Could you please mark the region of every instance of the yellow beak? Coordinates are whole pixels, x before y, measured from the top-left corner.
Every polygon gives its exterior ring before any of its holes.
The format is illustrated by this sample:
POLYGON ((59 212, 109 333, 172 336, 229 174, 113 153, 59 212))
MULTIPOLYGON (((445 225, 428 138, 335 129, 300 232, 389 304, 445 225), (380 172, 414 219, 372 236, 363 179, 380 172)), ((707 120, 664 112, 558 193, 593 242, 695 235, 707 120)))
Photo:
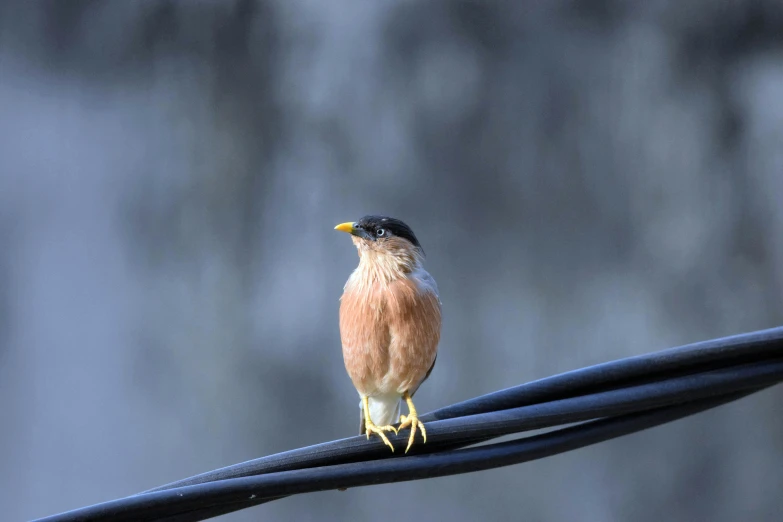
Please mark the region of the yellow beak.
POLYGON ((337 225, 334 230, 336 230, 352 234, 353 233, 355 229, 354 224, 353 222, 345 222, 347 223, 342 223, 337 225))

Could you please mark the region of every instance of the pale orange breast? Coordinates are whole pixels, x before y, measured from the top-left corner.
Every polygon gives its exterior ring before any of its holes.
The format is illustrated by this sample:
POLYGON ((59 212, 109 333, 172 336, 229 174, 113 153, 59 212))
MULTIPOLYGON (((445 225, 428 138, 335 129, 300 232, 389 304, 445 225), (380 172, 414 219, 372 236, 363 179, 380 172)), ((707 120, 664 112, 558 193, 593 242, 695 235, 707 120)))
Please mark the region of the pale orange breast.
POLYGON ((397 392, 414 391, 426 376, 436 357, 441 325, 441 306, 435 290, 426 285, 419 285, 412 279, 401 279, 384 284, 376 282, 357 289, 347 288, 341 299, 340 314, 340 327, 345 367, 358 392, 364 395, 397 392))

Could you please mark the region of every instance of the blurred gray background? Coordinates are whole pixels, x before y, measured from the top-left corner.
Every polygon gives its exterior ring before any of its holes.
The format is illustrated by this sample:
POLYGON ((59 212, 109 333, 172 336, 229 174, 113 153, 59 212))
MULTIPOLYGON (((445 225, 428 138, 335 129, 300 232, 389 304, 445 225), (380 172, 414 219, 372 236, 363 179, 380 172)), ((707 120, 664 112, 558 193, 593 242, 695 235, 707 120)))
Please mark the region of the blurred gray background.
MULTIPOLYGON (((355 248, 332 226, 373 212, 398 216, 414 227, 428 254, 427 266, 440 285, 445 317, 438 366, 417 396, 420 412, 589 364, 783 323, 783 4, 778 1, 336 1, 3 1, 0 5, 0 506, 3 520, 24 520, 118 497, 224 465, 356 433, 358 398, 343 368, 337 320, 338 297, 357 260, 355 248)), ((775 521, 783 519, 783 389, 779 387, 735 404, 660 428, 546 460, 480 474, 294 497, 225 517, 229 520, 371 520, 379 516, 421 520, 640 521, 775 521)))

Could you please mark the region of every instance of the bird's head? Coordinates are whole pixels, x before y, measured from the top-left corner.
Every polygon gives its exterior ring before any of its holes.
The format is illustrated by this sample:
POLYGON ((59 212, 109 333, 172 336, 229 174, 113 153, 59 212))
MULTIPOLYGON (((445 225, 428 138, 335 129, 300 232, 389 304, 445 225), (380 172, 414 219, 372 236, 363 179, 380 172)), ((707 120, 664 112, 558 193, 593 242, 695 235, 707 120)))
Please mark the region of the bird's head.
POLYGON ((386 264, 398 264, 401 268, 411 270, 420 262, 424 255, 423 249, 411 228, 401 220, 389 217, 369 215, 362 218, 358 221, 339 224, 334 229, 351 234, 353 242, 356 246, 362 261, 386 264))

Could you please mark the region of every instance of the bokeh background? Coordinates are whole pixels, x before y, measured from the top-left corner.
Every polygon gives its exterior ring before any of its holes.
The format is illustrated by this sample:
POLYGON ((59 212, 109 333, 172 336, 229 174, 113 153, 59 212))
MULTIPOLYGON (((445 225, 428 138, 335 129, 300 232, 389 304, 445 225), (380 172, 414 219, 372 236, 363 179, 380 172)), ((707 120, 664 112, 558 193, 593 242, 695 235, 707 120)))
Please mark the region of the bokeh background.
MULTIPOLYGON (((3 520, 24 520, 119 497, 210 469, 356 433, 359 401, 342 367, 337 316, 341 288, 357 261, 355 249, 333 226, 369 213, 393 214, 412 225, 428 253, 427 266, 440 285, 445 317, 438 366, 417 396, 420 412, 589 364, 783 323, 783 4, 777 0, 409 1, 4 1, 0 5, 0 508, 3 520)), ((783 389, 778 387, 735 404, 660 428, 546 460, 481 474, 294 497, 228 516, 224 520, 398 520, 771 521, 783 520, 783 389)))

